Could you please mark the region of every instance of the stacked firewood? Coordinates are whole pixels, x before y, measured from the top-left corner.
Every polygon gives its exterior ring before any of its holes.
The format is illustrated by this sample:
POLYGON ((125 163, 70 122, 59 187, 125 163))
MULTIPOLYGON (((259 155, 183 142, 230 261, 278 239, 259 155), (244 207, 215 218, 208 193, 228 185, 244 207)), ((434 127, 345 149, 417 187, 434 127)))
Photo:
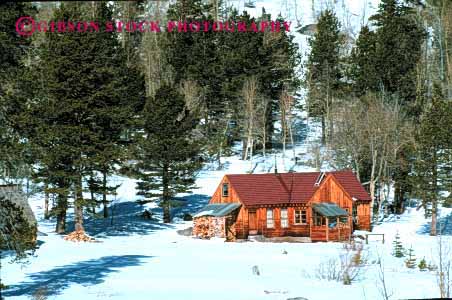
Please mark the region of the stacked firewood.
POLYGON ((208 239, 214 237, 225 237, 224 232, 225 234, 224 218, 207 217, 200 217, 194 219, 193 235, 204 239, 208 239))
POLYGON ((74 242, 94 242, 95 240, 94 238, 90 237, 82 230, 76 230, 78 231, 73 231, 73 232, 69 234, 64 237, 64 240, 66 240, 74 242))

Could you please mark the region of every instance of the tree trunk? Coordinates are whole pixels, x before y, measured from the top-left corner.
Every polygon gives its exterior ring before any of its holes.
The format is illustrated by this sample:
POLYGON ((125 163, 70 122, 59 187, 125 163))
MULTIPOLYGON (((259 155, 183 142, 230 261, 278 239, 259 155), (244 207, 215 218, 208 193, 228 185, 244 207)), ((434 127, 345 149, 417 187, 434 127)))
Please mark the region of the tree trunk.
POLYGON ((83 199, 82 184, 82 180, 81 175, 76 182, 75 191, 74 212, 75 230, 78 231, 82 231, 84 230, 83 223, 83 199))
POLYGON ((372 162, 369 186, 370 192, 371 201, 370 204, 370 219, 372 223, 373 221, 373 215, 375 196, 375 192, 376 178, 375 173, 376 163, 378 151, 374 150, 374 147, 372 142, 371 144, 372 162))
POLYGON ((253 169, 253 155, 254 141, 255 140, 251 139, 250 144, 250 171, 254 170, 253 169))
POLYGON ((402 149, 399 153, 399 166, 396 171, 396 175, 394 180, 395 182, 394 187, 395 185, 394 206, 396 214, 402 214, 404 211, 404 206, 406 189, 406 185, 404 182, 408 176, 408 172, 406 164, 405 155, 405 151, 402 149))
POLYGON ((271 103, 269 103, 266 108, 266 126, 265 124, 266 131, 266 137, 265 144, 266 142, 265 148, 268 149, 273 149, 272 140, 272 135, 274 131, 273 116, 273 108, 271 103))
POLYGON ((371 179, 369 185, 370 195, 371 199, 370 206, 370 217, 372 223, 374 215, 373 213, 375 194, 375 187, 376 183, 375 181, 371 179))
POLYGON ((289 117, 288 124, 289 135, 292 147, 293 157, 294 163, 295 165, 296 158, 296 154, 294 140, 293 136, 292 123, 291 117, 289 117))
POLYGON ((107 171, 105 170, 103 170, 102 175, 103 175, 102 188, 102 194, 103 212, 103 216, 104 218, 108 218, 108 212, 107 189, 107 171))
POLYGON ((324 145, 326 144, 326 129, 325 118, 322 114, 321 121, 322 129, 321 144, 324 145))
POLYGON ((163 208, 163 222, 166 223, 170 223, 171 221, 170 207, 170 203, 169 184, 169 176, 168 169, 169 169, 167 165, 166 164, 163 168, 162 184, 163 186, 163 200, 162 204, 163 208))
POLYGON ((58 195, 57 206, 57 215, 56 228, 56 232, 59 234, 64 234, 66 229, 66 221, 67 201, 67 196, 65 195, 58 195))
POLYGON ((247 150, 248 144, 247 146, 247 141, 246 139, 242 139, 242 160, 246 160, 247 156, 247 150))
POLYGON ((91 188, 90 186, 90 193, 92 206, 91 204, 91 211, 94 215, 96 212, 96 201, 94 197, 94 193, 92 189, 91 188))
POLYGON ((435 199, 432 204, 431 220, 431 224, 430 235, 432 236, 436 236, 437 234, 437 229, 436 231, 437 225, 437 203, 435 199))
POLYGON ((433 151, 432 156, 432 187, 433 191, 432 196, 431 202, 432 200, 432 210, 431 215, 432 219, 431 222, 430 235, 432 236, 436 236, 437 234, 437 201, 437 178, 438 180, 437 167, 438 164, 437 159, 437 150, 436 147, 433 151))
POLYGON ((44 191, 45 200, 44 211, 44 217, 47 221, 50 217, 49 210, 49 197, 48 188, 48 184, 49 183, 45 182, 44 191))

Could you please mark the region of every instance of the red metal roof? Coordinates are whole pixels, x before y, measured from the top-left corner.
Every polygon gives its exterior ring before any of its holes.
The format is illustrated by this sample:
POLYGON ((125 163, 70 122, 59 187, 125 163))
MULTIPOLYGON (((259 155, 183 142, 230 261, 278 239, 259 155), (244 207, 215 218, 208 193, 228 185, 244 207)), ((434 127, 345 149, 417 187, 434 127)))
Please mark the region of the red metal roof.
MULTIPOLYGON (((282 173, 276 174, 272 173, 264 174, 236 174, 226 175, 231 185, 237 193, 242 203, 247 206, 251 206, 269 204, 303 204, 308 202, 319 187, 315 184, 321 173, 319 172, 304 172, 302 173, 282 173)), ((359 200, 370 200, 369 195, 361 185, 352 171, 336 171, 332 172, 326 172, 323 181, 330 173, 334 176, 344 189, 350 196, 359 200)))

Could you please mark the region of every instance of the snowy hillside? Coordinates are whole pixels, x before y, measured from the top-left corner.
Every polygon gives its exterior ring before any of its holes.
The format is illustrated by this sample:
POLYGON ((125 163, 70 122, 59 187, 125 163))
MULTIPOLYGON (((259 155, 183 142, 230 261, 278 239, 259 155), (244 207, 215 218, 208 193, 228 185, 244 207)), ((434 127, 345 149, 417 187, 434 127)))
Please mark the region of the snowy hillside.
MULTIPOLYGON (((300 297, 312 300, 333 298, 340 299, 381 299, 377 256, 381 256, 387 282, 387 288, 394 298, 435 297, 439 295, 434 272, 422 272, 418 269, 405 268, 404 258, 396 258, 391 255, 395 233, 399 232, 404 247, 408 248, 412 245, 417 259, 424 257, 428 263, 438 264, 436 252, 437 240, 426 233, 427 222, 423 216, 423 212, 410 207, 400 219, 394 218, 375 228, 373 232, 385 234, 385 245, 377 236, 366 245, 361 256, 365 259, 360 276, 350 285, 318 278, 320 267, 332 259, 338 261, 345 251, 342 243, 262 243, 258 242, 226 243, 221 239, 201 240, 179 235, 176 230, 190 227, 192 222, 180 222, 170 225, 140 220, 137 215, 143 209, 129 200, 134 200, 134 182, 124 179, 112 226, 109 220, 90 218, 85 223, 86 230, 97 239, 100 243, 75 243, 64 241, 62 237, 53 233, 54 223, 43 220, 42 199, 38 197, 31 202, 39 220, 39 230, 47 235, 38 237, 42 245, 25 265, 9 264, 7 258, 2 259, 2 279, 9 288, 2 294, 8 299, 27 299, 38 291, 48 295, 50 299, 151 299, 155 300, 190 299, 285 299, 300 297)), ((222 171, 206 171, 200 175, 198 182, 199 189, 190 197, 191 203, 183 209, 192 212, 206 202, 223 174, 231 172, 243 172, 248 165, 236 157, 229 157, 224 159, 229 168, 222 171)), ((442 209, 441 216, 449 219, 448 232, 452 235, 452 209, 442 209)), ((443 237, 452 242, 450 235, 443 237)))

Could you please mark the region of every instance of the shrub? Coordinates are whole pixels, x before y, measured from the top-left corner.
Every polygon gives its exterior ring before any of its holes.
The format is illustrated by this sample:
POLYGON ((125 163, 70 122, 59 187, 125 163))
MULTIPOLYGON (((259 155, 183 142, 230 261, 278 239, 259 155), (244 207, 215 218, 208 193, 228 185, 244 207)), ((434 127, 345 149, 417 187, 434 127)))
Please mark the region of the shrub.
POLYGON ((17 258, 22 258, 26 256, 25 251, 34 248, 36 244, 37 229, 36 225, 30 223, 27 219, 22 207, 6 199, 0 199, 0 249, 7 249, 16 251, 17 258))
POLYGON ((321 279, 332 281, 341 281, 345 285, 350 285, 354 281, 358 279, 361 274, 363 270, 363 264, 366 260, 363 256, 362 252, 363 248, 362 244, 353 243, 355 244, 349 244, 349 246, 344 245, 345 252, 341 253, 338 259, 332 258, 327 261, 321 263, 315 271, 316 278, 321 279), (355 250, 351 250, 354 248, 355 250))
POLYGON ((48 297, 48 292, 46 288, 44 287, 40 288, 37 289, 37 290, 33 292, 32 296, 32 300, 46 300, 48 297))
POLYGON ((420 270, 421 271, 426 271, 428 268, 425 258, 422 258, 419 263, 418 266, 418 267, 420 270))

